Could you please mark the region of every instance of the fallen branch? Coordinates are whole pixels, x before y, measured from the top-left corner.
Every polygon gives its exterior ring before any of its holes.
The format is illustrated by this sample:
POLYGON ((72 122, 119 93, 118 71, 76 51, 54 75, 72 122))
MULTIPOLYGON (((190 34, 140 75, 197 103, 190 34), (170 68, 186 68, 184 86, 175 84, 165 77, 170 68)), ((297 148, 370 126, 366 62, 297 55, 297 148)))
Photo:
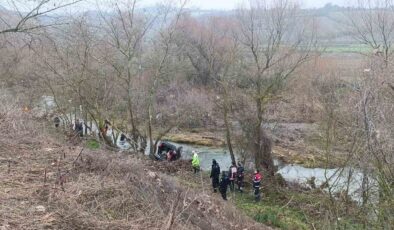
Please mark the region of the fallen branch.
POLYGON ((286 207, 290 204, 294 197, 293 195, 288 202, 283 206, 279 209, 282 209, 286 207))
POLYGON ((72 166, 73 165, 74 166, 77 161, 80 157, 84 149, 83 147, 80 152, 76 158, 73 162, 72 166))
POLYGON ((170 230, 174 222, 174 219, 176 208, 178 204, 180 198, 181 192, 178 192, 177 197, 173 203, 171 207, 171 208, 168 220, 165 228, 163 229, 167 230, 170 230))

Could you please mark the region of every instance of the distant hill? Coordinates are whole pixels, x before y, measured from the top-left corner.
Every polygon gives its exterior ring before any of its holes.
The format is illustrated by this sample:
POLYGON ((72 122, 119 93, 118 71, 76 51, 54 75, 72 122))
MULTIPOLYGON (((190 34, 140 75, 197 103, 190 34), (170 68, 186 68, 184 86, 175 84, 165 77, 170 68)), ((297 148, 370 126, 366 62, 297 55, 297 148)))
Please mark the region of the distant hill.
MULTIPOLYGON (((303 17, 313 17, 317 23, 317 32, 320 44, 345 44, 352 43, 353 41, 348 30, 345 25, 346 15, 350 10, 358 10, 355 8, 343 7, 329 3, 322 8, 308 9, 303 9, 301 12, 303 17)), ((191 8, 186 10, 190 15, 199 19, 204 20, 210 17, 230 16, 236 14, 235 10, 228 11, 220 10, 203 10, 191 8)), ((58 22, 68 16, 60 13, 51 14, 39 17, 40 23, 47 24, 58 22)), ((97 20, 101 15, 100 11, 92 10, 88 10, 83 13, 92 23, 97 22, 97 20)), ((146 7, 138 9, 139 12, 147 13, 152 15, 157 13, 159 9, 158 7, 146 7)), ((0 11, 11 13, 5 7, 0 5, 0 11)), ((111 14, 106 11, 105 16, 111 16, 111 14)))

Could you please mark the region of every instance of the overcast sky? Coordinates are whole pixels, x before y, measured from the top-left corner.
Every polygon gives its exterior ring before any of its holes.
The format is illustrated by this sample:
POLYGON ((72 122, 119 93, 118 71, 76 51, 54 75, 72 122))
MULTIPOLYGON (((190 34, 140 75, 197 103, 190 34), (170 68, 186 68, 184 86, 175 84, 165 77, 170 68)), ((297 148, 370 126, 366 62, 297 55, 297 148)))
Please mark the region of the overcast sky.
MULTIPOLYGON (((191 0, 191 3, 188 5, 203 9, 221 9, 228 10, 236 8, 243 0, 191 0)), ((330 2, 341 6, 345 6, 352 5, 348 2, 353 2, 353 0, 300 0, 302 1, 297 1, 301 3, 302 8, 312 8, 317 7, 315 8, 321 7, 330 2)), ((147 5, 153 5, 158 2, 163 1, 161 0, 140 0, 140 4, 147 5)))
MULTIPOLYGON (((241 3, 248 0, 189 0, 189 3, 187 4, 187 8, 199 8, 204 10, 208 10, 212 9, 217 10, 229 10, 237 8, 241 3)), ((302 8, 316 8, 323 7, 325 4, 330 3, 342 6, 349 6, 357 0, 293 0, 296 2, 300 3, 302 8)), ((86 0, 73 6, 67 10, 76 11, 74 10, 80 11, 97 9, 96 7, 96 3, 103 3, 109 0, 86 0)), ((169 1, 167 0, 137 0, 139 6, 142 7, 154 6, 162 2, 169 1)), ((24 10, 26 11, 34 5, 34 1, 22 0, 17 0, 16 2, 21 4, 17 4, 19 9, 23 11, 24 10)), ((0 2, 5 2, 0 4, 1 5, 5 6, 8 8, 13 8, 8 5, 11 1, 9 0, 0 0, 0 2)), ((68 2, 73 0, 57 0, 63 3, 68 2)), ((177 2, 178 0, 171 0, 177 2)))

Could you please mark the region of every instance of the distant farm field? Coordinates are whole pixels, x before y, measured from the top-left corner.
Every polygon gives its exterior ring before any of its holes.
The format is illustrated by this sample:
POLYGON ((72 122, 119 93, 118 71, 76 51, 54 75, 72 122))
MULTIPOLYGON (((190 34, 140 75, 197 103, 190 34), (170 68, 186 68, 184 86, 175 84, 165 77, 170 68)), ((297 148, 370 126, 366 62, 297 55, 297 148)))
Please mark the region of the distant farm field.
POLYGON ((368 53, 372 52, 372 50, 369 46, 361 44, 339 44, 335 45, 329 45, 323 48, 323 52, 328 53, 368 53))

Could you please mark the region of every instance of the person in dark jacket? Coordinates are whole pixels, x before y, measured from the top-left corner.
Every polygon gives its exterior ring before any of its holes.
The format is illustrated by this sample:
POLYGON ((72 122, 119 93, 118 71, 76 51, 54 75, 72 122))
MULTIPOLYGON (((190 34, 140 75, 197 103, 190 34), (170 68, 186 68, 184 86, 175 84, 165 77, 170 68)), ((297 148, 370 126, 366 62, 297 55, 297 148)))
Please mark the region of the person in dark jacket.
POLYGON ((238 162, 237 175, 237 181, 238 189, 241 193, 243 192, 243 188, 244 174, 244 168, 240 162, 238 162))
POLYGON ((127 136, 123 133, 121 133, 120 138, 120 143, 121 145, 125 145, 126 141, 128 141, 128 140, 127 136))
POLYGON ((237 167, 235 162, 232 162, 232 164, 229 169, 229 179, 230 187, 231 191, 234 191, 236 176, 237 178, 237 167))
POLYGON ((260 201, 260 185, 262 177, 259 171, 260 170, 255 170, 253 178, 253 186, 255 198, 256 202, 260 201))
POLYGON ((214 193, 218 192, 217 191, 217 188, 219 185, 220 170, 220 166, 219 165, 214 158, 212 161, 212 167, 210 177, 212 180, 212 184, 214 193))
POLYGON ((56 128, 58 128, 60 124, 61 121, 59 117, 57 115, 54 119, 54 123, 56 128))
POLYGON ((75 123, 75 131, 80 135, 78 136, 83 137, 83 123, 81 122, 77 119, 75 123))
POLYGON ((181 158, 182 154, 182 151, 183 147, 181 146, 177 148, 175 158, 174 156, 173 160, 177 160, 181 158))
POLYGON ((221 194, 223 199, 226 200, 227 200, 227 188, 229 183, 229 179, 226 173, 226 171, 225 173, 223 170, 222 175, 219 186, 219 190, 221 194))
POLYGON ((126 135, 122 133, 120 137, 120 141, 123 142, 125 142, 127 137, 126 136, 126 135))

